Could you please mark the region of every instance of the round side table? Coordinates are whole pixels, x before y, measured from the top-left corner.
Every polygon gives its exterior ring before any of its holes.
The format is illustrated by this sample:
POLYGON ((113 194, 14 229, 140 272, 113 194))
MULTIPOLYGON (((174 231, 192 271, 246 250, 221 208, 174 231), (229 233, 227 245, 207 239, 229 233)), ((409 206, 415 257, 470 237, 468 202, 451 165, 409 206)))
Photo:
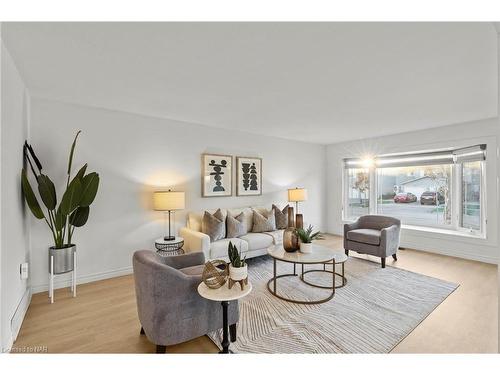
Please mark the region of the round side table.
POLYGON ((247 285, 246 284, 243 290, 237 286, 229 290, 228 283, 225 284, 217 289, 212 289, 208 287, 203 282, 199 284, 197 290, 201 297, 209 300, 221 302, 223 310, 223 339, 221 343, 223 348, 219 353, 224 354, 232 353, 229 349, 230 342, 229 338, 228 311, 228 307, 230 302, 244 297, 250 293, 252 289, 252 285, 249 281, 247 285))
POLYGON ((175 237, 175 240, 164 240, 164 238, 160 238, 155 241, 155 247, 159 255, 164 256, 168 256, 184 254, 183 246, 184 244, 184 239, 181 237, 175 237))

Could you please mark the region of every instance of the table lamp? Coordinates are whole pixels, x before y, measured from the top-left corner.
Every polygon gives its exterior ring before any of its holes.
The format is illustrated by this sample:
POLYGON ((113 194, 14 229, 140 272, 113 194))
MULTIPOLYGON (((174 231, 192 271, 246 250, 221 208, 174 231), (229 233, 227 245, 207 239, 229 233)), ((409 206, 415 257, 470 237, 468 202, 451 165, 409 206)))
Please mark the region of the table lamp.
POLYGON ((295 202, 296 206, 296 210, 295 225, 296 228, 303 228, 303 215, 298 213, 298 203, 307 200, 307 190, 303 188, 297 188, 293 189, 288 189, 288 201, 291 202, 295 202))
POLYGON ((168 236, 163 237, 165 241, 170 241, 175 239, 175 236, 171 235, 171 211, 181 210, 185 208, 185 193, 168 190, 169 191, 160 191, 154 192, 153 197, 153 204, 154 210, 160 211, 164 211, 165 217, 165 222, 166 224, 167 211, 168 213, 168 236))

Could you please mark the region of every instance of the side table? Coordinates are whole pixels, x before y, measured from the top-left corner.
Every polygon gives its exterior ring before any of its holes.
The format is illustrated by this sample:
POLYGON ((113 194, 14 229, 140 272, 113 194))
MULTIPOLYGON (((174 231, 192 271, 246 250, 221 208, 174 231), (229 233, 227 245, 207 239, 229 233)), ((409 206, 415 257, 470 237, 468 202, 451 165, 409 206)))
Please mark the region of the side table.
POLYGON ((166 240, 162 238, 155 240, 155 247, 159 255, 164 256, 180 255, 184 253, 183 247, 184 243, 184 239, 181 237, 175 237, 175 240, 166 240))
POLYGON ((228 307, 230 302, 244 297, 250 293, 252 289, 252 285, 249 281, 242 291, 241 288, 235 288, 229 289, 227 282, 221 287, 217 289, 212 289, 208 287, 202 282, 199 285, 197 289, 200 296, 209 300, 221 302, 223 310, 223 339, 221 343, 223 348, 219 353, 224 354, 232 353, 229 349, 230 342, 229 338, 228 311, 228 307))

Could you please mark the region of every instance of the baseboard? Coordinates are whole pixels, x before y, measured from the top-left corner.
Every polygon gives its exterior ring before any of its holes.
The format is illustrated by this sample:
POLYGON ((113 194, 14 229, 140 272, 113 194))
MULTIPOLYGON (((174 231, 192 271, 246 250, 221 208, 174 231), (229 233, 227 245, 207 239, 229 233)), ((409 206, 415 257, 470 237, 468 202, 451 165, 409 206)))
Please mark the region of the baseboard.
POLYGON ((7 342, 2 343, 2 347, 0 349, 0 355, 4 353, 8 353, 12 349, 14 342, 12 338, 12 335, 9 335, 9 336, 6 341, 7 342))
POLYGON ((12 334, 11 334, 13 343, 16 340, 25 316, 31 301, 32 294, 30 288, 28 287, 23 295, 22 299, 18 305, 14 314, 11 320, 11 330, 12 334))
MULTIPOLYGON (((128 266, 130 267, 126 267, 114 270, 85 275, 77 275, 77 285, 83 284, 106 279, 132 274, 133 272, 132 266, 128 266)), ((63 276, 55 277, 54 284, 54 289, 70 287, 71 283, 71 272, 67 276, 63 276), (61 278, 65 277, 65 279, 61 278)), ((31 287, 32 294, 48 291, 48 280, 47 283, 31 287)))

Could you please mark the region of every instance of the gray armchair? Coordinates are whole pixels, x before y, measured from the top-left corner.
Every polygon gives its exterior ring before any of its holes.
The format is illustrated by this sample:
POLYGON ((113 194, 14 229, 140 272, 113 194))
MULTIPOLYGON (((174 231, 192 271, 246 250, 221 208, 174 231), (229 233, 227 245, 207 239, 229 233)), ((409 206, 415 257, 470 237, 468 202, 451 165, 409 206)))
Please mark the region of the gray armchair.
MULTIPOLYGON (((222 307, 220 303, 202 298, 197 292, 197 288, 202 279, 202 274, 205 260, 203 253, 199 252, 176 256, 162 257, 152 251, 146 250, 135 251, 133 258, 133 266, 138 314, 141 325, 141 334, 145 334, 149 340, 156 345, 156 353, 165 353, 167 345, 172 345, 187 341, 222 328, 222 307)), ((238 304, 236 300, 229 305, 228 313, 231 341, 236 341, 236 326, 239 316, 238 304)))
POLYGON ((392 255, 393 259, 397 261, 397 251, 399 247, 401 223, 400 220, 392 217, 377 215, 368 215, 360 217, 356 222, 344 225, 344 247, 346 255, 349 255, 349 249, 360 253, 373 255, 381 258, 382 268, 385 268, 385 258, 392 255))

